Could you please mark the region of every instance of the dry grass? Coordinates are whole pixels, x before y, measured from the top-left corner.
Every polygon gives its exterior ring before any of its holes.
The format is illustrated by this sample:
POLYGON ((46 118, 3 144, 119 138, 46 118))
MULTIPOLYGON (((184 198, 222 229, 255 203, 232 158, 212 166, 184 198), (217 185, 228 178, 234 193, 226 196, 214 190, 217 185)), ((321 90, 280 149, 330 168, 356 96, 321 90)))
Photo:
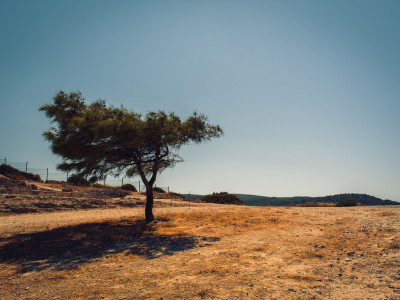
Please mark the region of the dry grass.
POLYGON ((230 235, 251 230, 251 231, 265 229, 271 226, 276 226, 279 222, 279 217, 274 216, 267 210, 256 210, 249 208, 243 208, 232 206, 233 207, 221 209, 220 207, 216 209, 213 207, 200 211, 192 212, 184 212, 160 214, 159 219, 161 220, 156 227, 159 232, 165 234, 177 233, 194 234, 205 231, 208 236, 220 235, 222 230, 225 235, 230 235))
POLYGON ((104 210, 104 217, 97 215, 95 221, 88 221, 91 211, 78 211, 74 214, 88 214, 79 221, 68 222, 69 214, 64 214, 65 224, 57 224, 47 229, 48 225, 44 220, 48 217, 56 218, 54 214, 39 214, 34 229, 18 228, 24 219, 23 216, 7 217, 7 223, 15 222, 15 228, 0 231, 0 299, 27 298, 33 299, 54 298, 95 299, 253 299, 257 298, 296 299, 329 298, 335 299, 400 298, 399 274, 400 264, 399 236, 400 230, 400 209, 396 207, 364 207, 342 208, 318 207, 296 207, 278 208, 230 206, 203 204, 196 207, 155 208, 157 221, 148 226, 141 222, 142 210, 131 209, 132 217, 128 217, 124 210, 104 210))

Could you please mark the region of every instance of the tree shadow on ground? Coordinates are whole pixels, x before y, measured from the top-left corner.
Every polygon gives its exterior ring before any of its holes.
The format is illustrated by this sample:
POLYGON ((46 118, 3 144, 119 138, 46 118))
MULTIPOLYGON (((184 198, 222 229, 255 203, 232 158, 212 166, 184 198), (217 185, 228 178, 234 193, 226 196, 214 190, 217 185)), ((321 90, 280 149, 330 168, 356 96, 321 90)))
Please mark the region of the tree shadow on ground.
POLYGON ((124 220, 116 222, 88 223, 58 228, 46 231, 17 235, 7 238, 0 239, 0 262, 21 266, 21 272, 38 271, 48 268, 53 268, 59 270, 66 270, 75 268, 79 265, 107 255, 121 253, 127 251, 132 254, 141 256, 147 259, 153 259, 198 247, 206 246, 220 239, 196 236, 176 235, 160 235, 155 232, 153 227, 139 221, 124 220))

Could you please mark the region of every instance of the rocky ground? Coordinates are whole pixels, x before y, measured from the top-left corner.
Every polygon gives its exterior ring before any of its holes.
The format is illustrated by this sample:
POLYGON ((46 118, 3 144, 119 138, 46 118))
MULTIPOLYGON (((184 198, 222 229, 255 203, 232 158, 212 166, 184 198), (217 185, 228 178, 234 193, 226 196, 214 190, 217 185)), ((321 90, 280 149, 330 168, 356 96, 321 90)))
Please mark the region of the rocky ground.
MULTIPOLYGON (((131 192, 113 187, 100 185, 87 187, 74 185, 63 182, 53 182, 49 183, 26 181, 28 180, 14 180, 0 175, 0 214, 14 214, 64 210, 103 208, 130 207, 144 206, 145 202, 145 196, 143 193, 131 192)), ((182 203, 182 198, 175 195, 163 194, 156 194, 155 199, 179 199, 182 203)), ((161 206, 166 205, 165 201, 156 201, 155 206, 161 206)), ((173 205, 183 205, 175 201, 173 205)))

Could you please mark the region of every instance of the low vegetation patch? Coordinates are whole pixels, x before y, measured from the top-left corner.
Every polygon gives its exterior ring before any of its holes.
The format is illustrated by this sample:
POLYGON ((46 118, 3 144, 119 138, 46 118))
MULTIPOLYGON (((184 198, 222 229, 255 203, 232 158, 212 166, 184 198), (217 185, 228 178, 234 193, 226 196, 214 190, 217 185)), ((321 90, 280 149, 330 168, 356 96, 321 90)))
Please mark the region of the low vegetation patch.
POLYGON ((200 199, 207 203, 227 204, 244 205, 246 204, 242 201, 236 196, 232 194, 228 194, 227 192, 222 192, 218 193, 214 193, 211 195, 207 195, 200 199))
POLYGON ((127 190, 133 192, 137 192, 137 190, 135 186, 131 184, 125 184, 121 186, 121 189, 127 190))
POLYGON ((161 193, 165 193, 165 190, 161 189, 163 188, 157 187, 153 187, 153 192, 161 193))
POLYGON ((74 174, 70 176, 69 176, 67 180, 68 183, 71 183, 75 185, 85 186, 89 186, 90 184, 88 180, 83 176, 78 174, 74 174))
POLYGON ((18 180, 24 180, 41 181, 41 179, 39 175, 25 172, 19 170, 12 167, 8 165, 3 164, 1 165, 0 166, 0 174, 1 174, 9 178, 10 178, 18 180))

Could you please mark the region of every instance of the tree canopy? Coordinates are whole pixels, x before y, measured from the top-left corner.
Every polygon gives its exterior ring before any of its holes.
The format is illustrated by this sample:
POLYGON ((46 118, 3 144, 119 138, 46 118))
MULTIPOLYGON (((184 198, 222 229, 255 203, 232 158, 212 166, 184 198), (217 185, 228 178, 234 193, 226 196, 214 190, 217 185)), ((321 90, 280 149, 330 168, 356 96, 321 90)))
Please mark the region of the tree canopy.
POLYGON ((151 222, 154 218, 152 212, 153 200, 152 189, 158 174, 167 168, 172 167, 177 163, 183 161, 178 152, 183 145, 191 143, 201 143, 222 136, 223 130, 217 125, 208 124, 206 115, 195 113, 183 120, 173 113, 167 113, 163 111, 151 112, 143 115, 122 107, 107 106, 104 99, 87 104, 80 91, 67 93, 60 91, 55 95, 53 103, 41 106, 39 111, 44 111, 54 126, 42 134, 50 142, 53 153, 62 157, 63 161, 57 168, 63 171, 74 171, 81 175, 88 177, 91 182, 95 182, 108 174, 117 175, 140 176, 146 188, 147 199, 146 204, 146 221, 151 222))

